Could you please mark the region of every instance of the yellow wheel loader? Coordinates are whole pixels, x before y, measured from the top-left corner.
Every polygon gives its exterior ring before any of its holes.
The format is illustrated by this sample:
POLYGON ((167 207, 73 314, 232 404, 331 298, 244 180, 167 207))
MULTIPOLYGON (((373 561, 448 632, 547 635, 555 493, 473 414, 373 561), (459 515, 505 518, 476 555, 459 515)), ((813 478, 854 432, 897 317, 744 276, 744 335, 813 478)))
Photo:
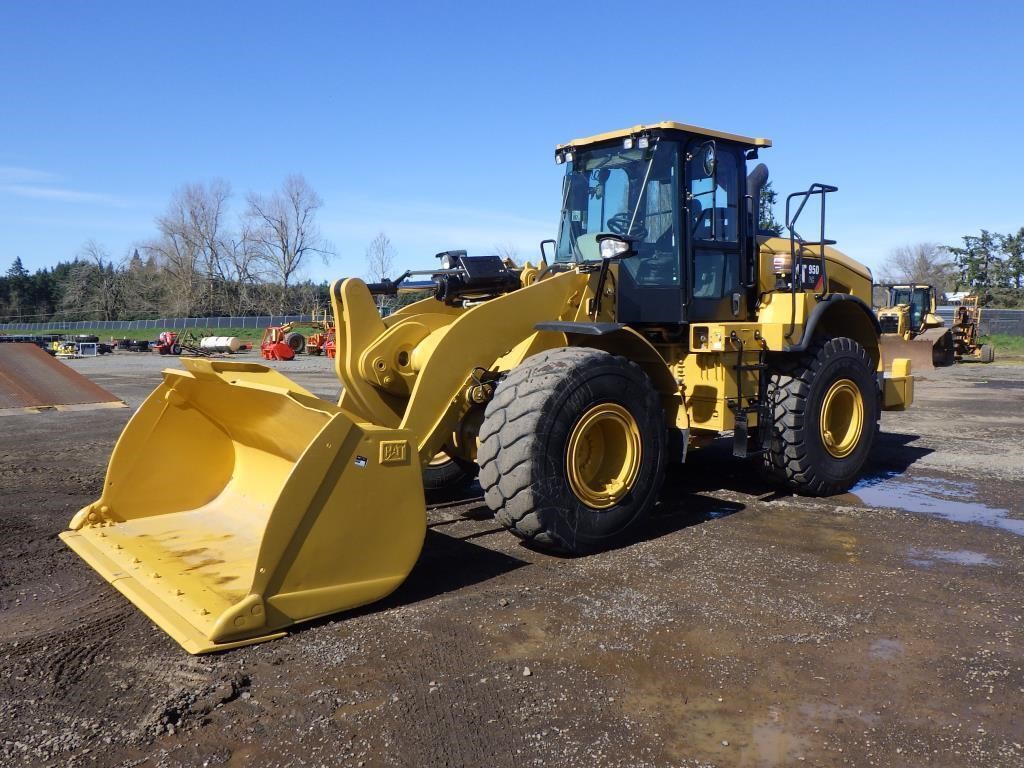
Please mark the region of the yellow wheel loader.
POLYGON ((955 347, 953 334, 936 312, 936 292, 934 286, 923 284, 889 286, 886 307, 877 312, 881 333, 883 356, 887 361, 901 356, 910 359, 914 368, 925 369, 952 365, 955 361, 955 347))
POLYGON ((840 493, 854 484, 874 444, 881 409, 903 409, 913 401, 913 379, 907 359, 883 366, 868 269, 837 251, 825 237, 825 199, 836 188, 819 183, 786 198, 787 238, 757 231, 757 203, 768 169, 746 167, 770 142, 669 121, 592 136, 556 147, 556 161, 565 166, 558 240, 541 243, 541 265, 515 267, 499 258, 448 250, 432 268, 370 285, 351 277, 331 287, 337 331, 336 371, 344 389, 338 404, 319 399, 275 370, 251 363, 184 359, 185 370, 171 370, 130 421, 115 447, 100 498, 77 513, 61 538, 189 652, 209 652, 278 637, 292 624, 377 601, 401 585, 417 560, 425 537, 424 472, 436 472, 445 455, 475 469, 495 517, 533 545, 582 554, 611 546, 633 532, 656 503, 665 469, 717 436, 729 435, 735 456, 751 460, 785 489, 814 496, 840 493), (394 295, 413 274, 429 274, 435 293, 382 319, 374 295, 394 295), (795 229, 806 206, 820 206, 820 229, 808 240, 795 229), (173 462, 192 481, 168 486, 155 469, 173 462))

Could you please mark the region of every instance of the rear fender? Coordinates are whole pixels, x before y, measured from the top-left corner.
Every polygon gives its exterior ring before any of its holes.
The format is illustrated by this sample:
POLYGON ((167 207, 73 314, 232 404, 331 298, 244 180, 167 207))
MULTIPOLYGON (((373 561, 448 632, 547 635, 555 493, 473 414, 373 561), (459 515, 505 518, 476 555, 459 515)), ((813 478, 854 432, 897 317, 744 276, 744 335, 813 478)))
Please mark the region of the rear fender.
POLYGON ((851 294, 832 294, 813 308, 808 320, 801 341, 783 350, 788 352, 805 350, 816 336, 845 336, 858 342, 867 352, 876 370, 881 370, 882 360, 879 348, 880 327, 877 319, 863 300, 851 294))

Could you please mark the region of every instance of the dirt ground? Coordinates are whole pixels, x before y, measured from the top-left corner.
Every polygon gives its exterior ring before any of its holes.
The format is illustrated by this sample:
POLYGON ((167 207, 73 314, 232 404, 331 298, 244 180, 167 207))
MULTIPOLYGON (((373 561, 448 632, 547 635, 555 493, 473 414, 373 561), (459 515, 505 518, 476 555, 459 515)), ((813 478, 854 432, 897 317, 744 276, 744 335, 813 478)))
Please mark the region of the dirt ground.
MULTIPOLYGON (((132 409, 20 414, 0 417, 0 764, 64 766, 785 766, 1022 766, 1024 753, 1024 365, 1000 362, 928 372, 917 384, 917 403, 909 412, 883 415, 883 433, 864 481, 850 494, 821 501, 782 495, 763 485, 720 444, 692 453, 687 465, 671 474, 659 511, 630 546, 576 560, 533 552, 495 524, 479 496, 431 509, 425 550, 408 582, 381 604, 300 627, 281 640, 211 656, 190 657, 56 538, 75 511, 98 496, 108 455, 132 409)), ((167 358, 124 353, 68 363, 134 406, 152 389, 167 358)), ((338 388, 325 359, 305 359, 280 366, 317 394, 333 398, 338 388)))

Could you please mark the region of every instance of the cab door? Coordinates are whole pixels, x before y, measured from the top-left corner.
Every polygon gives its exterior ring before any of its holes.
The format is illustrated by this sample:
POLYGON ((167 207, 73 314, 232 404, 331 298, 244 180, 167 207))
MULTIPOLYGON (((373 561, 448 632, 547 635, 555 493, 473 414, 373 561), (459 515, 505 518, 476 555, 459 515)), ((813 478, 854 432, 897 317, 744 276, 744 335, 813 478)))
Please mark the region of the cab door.
POLYGON ((702 137, 695 137, 689 141, 683 158, 685 194, 684 220, 689 292, 687 318, 690 322, 739 321, 748 319, 743 256, 746 234, 742 221, 742 187, 744 163, 740 148, 728 143, 702 137))

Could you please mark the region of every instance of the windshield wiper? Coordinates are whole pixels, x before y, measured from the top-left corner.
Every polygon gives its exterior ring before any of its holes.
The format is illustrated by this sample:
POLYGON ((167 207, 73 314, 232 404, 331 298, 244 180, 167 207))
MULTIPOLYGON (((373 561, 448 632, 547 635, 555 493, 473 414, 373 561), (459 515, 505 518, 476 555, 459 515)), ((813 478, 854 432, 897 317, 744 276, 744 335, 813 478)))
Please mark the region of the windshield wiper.
POLYGON ((566 219, 569 213, 566 206, 571 185, 570 177, 566 175, 564 185, 563 198, 561 206, 563 219, 562 222, 563 231, 567 227, 569 237, 570 247, 576 263, 582 262, 583 258, 577 244, 577 239, 573 231, 571 219, 566 219))
POLYGON ((645 197, 647 184, 653 165, 658 146, 657 139, 651 152, 647 168, 641 185, 636 205, 633 210, 626 233, 626 237, 630 236, 640 207, 645 197))

